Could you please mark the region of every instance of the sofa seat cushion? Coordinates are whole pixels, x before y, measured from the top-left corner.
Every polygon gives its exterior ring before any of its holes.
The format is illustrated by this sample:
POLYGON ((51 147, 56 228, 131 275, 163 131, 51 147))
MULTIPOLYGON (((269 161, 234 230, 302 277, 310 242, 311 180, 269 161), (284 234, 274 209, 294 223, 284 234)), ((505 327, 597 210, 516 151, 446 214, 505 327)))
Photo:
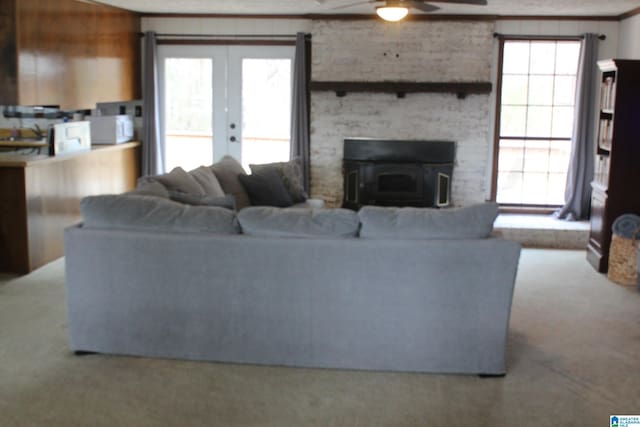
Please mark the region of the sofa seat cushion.
POLYGON ((420 208, 401 208, 370 206, 363 206, 358 213, 361 223, 360 238, 384 239, 473 239, 488 238, 492 230, 494 221, 498 213, 498 205, 494 203, 485 203, 467 207, 446 209, 420 208))
POLYGON ((271 169, 267 169, 260 172, 256 172, 249 175, 240 175, 239 178, 246 191, 249 196, 252 206, 264 206, 287 207, 291 206, 293 202, 287 190, 284 185, 281 175, 275 170, 271 169))
POLYGON ((238 212, 238 218, 244 234, 267 237, 326 237, 341 238, 356 237, 359 226, 359 221, 356 212, 344 209, 319 209, 297 208, 255 207, 248 207, 238 212))
POLYGON ((237 160, 230 156, 225 156, 218 162, 213 164, 210 168, 213 172, 218 180, 223 190, 227 194, 232 194, 235 198, 237 210, 250 205, 249 197, 239 179, 239 175, 247 175, 241 164, 237 160))
POLYGON ((235 212, 221 207, 201 206, 191 206, 152 196, 124 195, 102 195, 83 198, 80 205, 84 227, 103 229, 137 229, 148 230, 226 234, 239 234, 239 227, 235 212))

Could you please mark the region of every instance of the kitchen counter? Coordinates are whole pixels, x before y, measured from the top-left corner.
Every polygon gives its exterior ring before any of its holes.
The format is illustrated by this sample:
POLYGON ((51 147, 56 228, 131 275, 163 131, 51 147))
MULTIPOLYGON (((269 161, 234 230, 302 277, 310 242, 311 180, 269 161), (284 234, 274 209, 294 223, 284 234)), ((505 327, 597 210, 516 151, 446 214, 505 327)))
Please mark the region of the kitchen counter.
POLYGON ((48 148, 49 144, 43 140, 36 140, 28 141, 22 140, 10 141, 0 140, 0 148, 26 149, 31 148, 37 148, 39 149, 44 148, 48 148))
POLYGON ((0 153, 0 272, 25 274, 63 255, 63 229, 80 221, 80 200, 84 197, 97 194, 119 193, 133 189, 140 174, 140 143, 133 142, 115 145, 95 145, 91 150, 54 156, 0 153))
MULTIPOLYGON (((37 164, 58 162, 67 160, 74 157, 85 156, 95 151, 118 151, 141 146, 139 142, 129 142, 115 145, 93 145, 90 151, 82 151, 60 155, 50 156, 43 154, 19 154, 7 152, 5 153, 0 153, 0 167, 24 167, 37 164)), ((26 148, 33 148, 31 147, 23 146, 26 148)), ((2 142, 0 142, 0 147, 2 146, 2 142)), ((43 145, 48 147, 48 144, 43 145)))

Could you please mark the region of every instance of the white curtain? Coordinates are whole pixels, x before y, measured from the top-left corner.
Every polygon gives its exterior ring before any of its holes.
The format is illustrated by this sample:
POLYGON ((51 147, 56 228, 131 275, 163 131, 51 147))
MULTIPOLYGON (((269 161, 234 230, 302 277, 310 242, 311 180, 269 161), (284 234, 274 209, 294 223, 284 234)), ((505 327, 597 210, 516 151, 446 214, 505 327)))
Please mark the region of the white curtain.
POLYGON ((595 150, 594 140, 595 140, 593 121, 596 98, 596 80, 598 76, 597 60, 598 34, 585 34, 582 44, 578 68, 574 122, 570 162, 568 172, 565 193, 565 205, 556 212, 556 217, 571 220, 587 219, 590 214, 591 183, 594 172, 595 150))
POLYGON ((159 127, 158 83, 157 41, 155 32, 146 32, 144 39, 144 57, 143 88, 143 107, 144 119, 142 145, 142 176, 159 174, 164 172, 164 151, 161 141, 159 127))

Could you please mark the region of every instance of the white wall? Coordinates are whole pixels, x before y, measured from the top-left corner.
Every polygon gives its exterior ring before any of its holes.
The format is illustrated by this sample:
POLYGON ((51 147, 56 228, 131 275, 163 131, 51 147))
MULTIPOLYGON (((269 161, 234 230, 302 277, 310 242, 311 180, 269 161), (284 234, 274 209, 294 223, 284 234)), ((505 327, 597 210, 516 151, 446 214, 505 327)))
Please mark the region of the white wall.
POLYGON ((635 15, 620 22, 620 33, 617 58, 625 59, 640 59, 640 15, 635 15))
POLYGON ((246 19, 224 18, 156 18, 146 17, 142 19, 141 26, 142 31, 154 31, 158 33, 173 34, 226 34, 230 35, 245 34, 249 35, 253 34, 264 35, 291 35, 297 32, 306 32, 310 31, 311 25, 311 21, 302 19, 246 19))

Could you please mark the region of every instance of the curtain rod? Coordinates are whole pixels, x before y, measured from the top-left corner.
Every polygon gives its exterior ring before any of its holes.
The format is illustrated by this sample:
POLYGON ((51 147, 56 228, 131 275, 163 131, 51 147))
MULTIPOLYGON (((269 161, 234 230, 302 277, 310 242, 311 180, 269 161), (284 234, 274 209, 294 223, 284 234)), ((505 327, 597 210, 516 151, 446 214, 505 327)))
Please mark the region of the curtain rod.
MULTIPOLYGON (((583 39, 585 35, 584 34, 572 36, 564 35, 559 36, 549 35, 533 35, 511 34, 504 34, 495 32, 493 35, 496 38, 506 38, 521 39, 544 40, 551 40, 549 39, 558 40, 568 40, 583 39)), ((598 34, 598 40, 606 40, 606 35, 602 34, 598 34)))
MULTIPOLYGON (((298 36, 295 34, 181 34, 161 33, 157 33, 155 37, 162 38, 188 38, 192 39, 197 38, 201 38, 205 39, 212 38, 295 38, 298 36)), ((311 34, 305 34, 305 38, 309 39, 311 38, 311 34)), ((142 32, 138 34, 143 37, 146 35, 142 32)))

